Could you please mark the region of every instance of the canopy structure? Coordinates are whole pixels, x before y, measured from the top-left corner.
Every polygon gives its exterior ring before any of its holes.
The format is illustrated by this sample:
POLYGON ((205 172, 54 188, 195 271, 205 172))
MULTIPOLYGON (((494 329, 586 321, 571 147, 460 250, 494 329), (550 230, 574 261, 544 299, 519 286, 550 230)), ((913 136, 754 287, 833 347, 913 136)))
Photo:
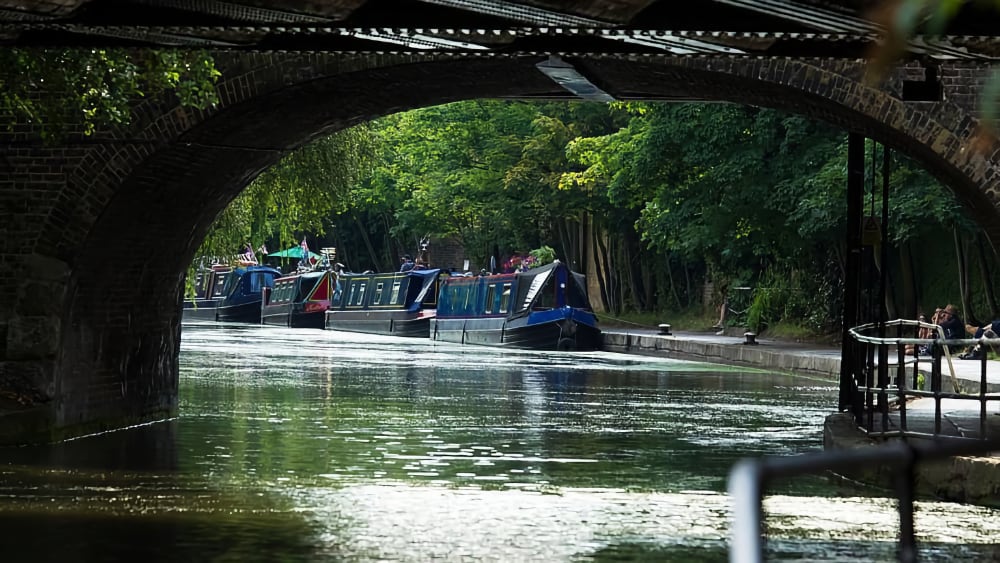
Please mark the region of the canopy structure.
MULTIPOLYGON (((267 258, 287 258, 302 259, 303 251, 300 246, 293 246, 293 247, 277 252, 271 253, 267 255, 267 258)), ((315 258, 317 261, 321 259, 321 255, 309 251, 309 258, 311 259, 315 258)))

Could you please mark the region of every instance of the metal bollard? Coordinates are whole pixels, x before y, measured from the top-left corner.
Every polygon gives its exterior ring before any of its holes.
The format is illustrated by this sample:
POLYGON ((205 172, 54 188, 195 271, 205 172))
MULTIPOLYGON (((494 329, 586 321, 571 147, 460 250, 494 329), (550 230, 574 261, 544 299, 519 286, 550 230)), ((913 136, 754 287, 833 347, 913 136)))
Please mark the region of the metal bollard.
POLYGON ((756 333, 749 331, 744 333, 745 342, 743 343, 746 345, 757 345, 756 338, 756 333))
POLYGON ((660 334, 669 335, 671 335, 671 325, 669 324, 663 323, 665 324, 660 324, 658 325, 659 331, 660 334))

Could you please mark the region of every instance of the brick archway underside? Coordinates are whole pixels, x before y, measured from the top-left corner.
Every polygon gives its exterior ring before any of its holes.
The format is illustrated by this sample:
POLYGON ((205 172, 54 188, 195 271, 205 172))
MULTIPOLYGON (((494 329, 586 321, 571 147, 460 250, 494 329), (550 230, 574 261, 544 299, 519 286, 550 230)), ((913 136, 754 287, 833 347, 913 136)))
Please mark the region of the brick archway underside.
MULTIPOLYGON (((31 163, 47 152, 62 150, 63 170, 37 229, 25 228, 22 243, 33 250, 19 255, 0 250, 17 271, 0 280, 14 300, 0 311, 9 319, 0 332, 7 335, 4 355, 0 357, 0 387, 30 398, 30 408, 0 409, 0 416, 16 422, 0 433, 0 442, 48 438, 153 419, 176 410, 180 306, 184 271, 215 217, 254 177, 291 150, 321 135, 393 112, 471 98, 573 98, 533 67, 543 56, 472 58, 356 57, 242 56, 221 61, 227 80, 220 87, 222 106, 207 114, 149 105, 140 109, 134 130, 121 133, 118 141, 93 148, 36 148, 22 154, 31 163), (39 306, 40 295, 57 296, 39 306)), ((585 75, 621 99, 690 99, 717 100, 772 107, 810 116, 876 139, 919 160, 956 192, 996 246, 1000 241, 1000 199, 993 156, 963 149, 976 124, 968 112, 950 102, 907 104, 898 99, 899 76, 890 78, 883 89, 868 88, 859 81, 863 67, 858 61, 636 57, 623 60, 595 56, 565 57, 585 75)))

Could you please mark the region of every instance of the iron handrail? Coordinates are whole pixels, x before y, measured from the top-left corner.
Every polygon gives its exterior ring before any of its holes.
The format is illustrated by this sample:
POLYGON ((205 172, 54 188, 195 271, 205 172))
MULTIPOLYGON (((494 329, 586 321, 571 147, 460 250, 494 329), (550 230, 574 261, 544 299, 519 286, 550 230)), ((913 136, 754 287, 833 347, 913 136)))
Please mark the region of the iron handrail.
POLYGON ((895 441, 873 447, 837 450, 795 456, 748 458, 738 461, 731 469, 728 480, 728 492, 733 502, 733 520, 729 558, 732 563, 757 563, 763 561, 765 546, 763 496, 769 482, 778 477, 790 477, 827 471, 848 470, 864 465, 877 464, 893 467, 900 520, 898 560, 909 563, 918 559, 914 527, 913 506, 915 495, 914 469, 918 462, 957 456, 978 456, 1000 451, 1000 440, 962 440, 925 443, 895 441))
POLYGON ((950 348, 963 345, 1000 346, 1000 338, 978 338, 944 339, 940 325, 918 321, 898 319, 881 323, 868 323, 849 329, 848 333, 858 346, 854 353, 843 359, 853 367, 851 371, 855 393, 852 403, 860 426, 872 437, 889 435, 916 436, 924 434, 907 429, 906 404, 908 397, 932 397, 935 402, 934 429, 932 436, 941 437, 942 399, 974 400, 980 402, 980 439, 987 438, 986 410, 988 402, 1000 400, 1000 395, 988 392, 986 353, 981 355, 979 388, 977 393, 965 393, 956 375, 950 348), (904 351, 906 345, 926 345, 930 350, 930 391, 924 391, 917 385, 922 359, 916 352, 911 360, 904 351), (889 429, 889 411, 890 395, 894 395, 893 403, 898 406, 900 431, 889 429), (904 329, 914 330, 927 329, 940 336, 936 338, 908 338, 903 336, 904 329), (941 383, 942 360, 946 360, 954 393, 943 391, 941 383), (881 432, 875 429, 874 414, 881 414, 881 432), (913 385, 907 385, 907 366, 912 366, 913 385), (890 364, 889 349, 896 346, 896 361, 890 364), (896 336, 887 338, 884 333, 891 328, 895 328, 896 336), (889 368, 895 368, 895 387, 889 376, 889 368), (867 424, 862 424, 861 414, 867 414, 867 424), (869 335, 873 330, 879 330, 879 336, 869 335), (880 361, 875 362, 876 352, 880 361))

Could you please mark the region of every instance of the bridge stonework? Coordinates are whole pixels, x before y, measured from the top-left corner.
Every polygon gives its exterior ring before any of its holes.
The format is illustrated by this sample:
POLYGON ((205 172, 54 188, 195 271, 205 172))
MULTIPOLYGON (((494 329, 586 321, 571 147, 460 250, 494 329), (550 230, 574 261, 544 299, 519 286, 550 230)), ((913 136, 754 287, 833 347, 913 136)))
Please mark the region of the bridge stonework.
MULTIPOLYGON (((221 103, 207 111, 184 109, 168 100, 147 100, 137 107, 130 127, 51 145, 38 142, 30 127, 0 131, 0 211, 0 443, 36 442, 158 419, 176 413, 183 274, 216 216, 259 173, 296 148, 322 135, 394 112, 469 98, 573 98, 533 66, 547 57, 540 54, 415 54, 227 53, 216 57, 224 78, 218 86, 221 103)), ((876 87, 863 83, 863 61, 697 56, 565 54, 564 59, 618 99, 687 99, 718 100, 772 107, 807 115, 874 138, 920 161, 957 194, 996 246, 1000 241, 1000 197, 997 172, 999 144, 979 152, 967 148, 976 130, 976 105, 988 68, 963 62, 934 68, 944 92, 941 101, 904 102, 903 80, 923 81, 926 69, 914 63, 897 69, 876 87)))

